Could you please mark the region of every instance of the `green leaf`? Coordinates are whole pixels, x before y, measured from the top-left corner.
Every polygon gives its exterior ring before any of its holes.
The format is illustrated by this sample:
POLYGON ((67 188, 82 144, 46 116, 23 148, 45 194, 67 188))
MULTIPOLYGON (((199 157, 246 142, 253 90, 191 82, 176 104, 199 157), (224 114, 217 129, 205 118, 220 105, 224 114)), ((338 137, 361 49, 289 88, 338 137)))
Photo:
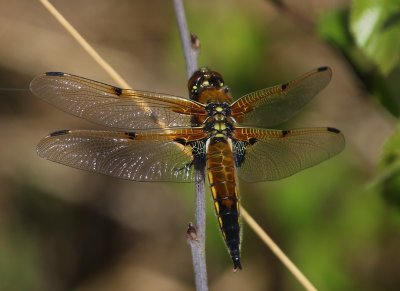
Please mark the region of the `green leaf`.
POLYGON ((375 63, 384 74, 388 74, 399 62, 400 50, 400 0, 352 0, 350 25, 350 29, 355 39, 357 45, 370 60, 375 63))
POLYGON ((348 16, 348 11, 341 9, 335 10, 329 10, 318 17, 318 23, 317 27, 319 35, 324 39, 334 44, 343 50, 352 44, 352 38, 348 29, 347 22, 348 16))
POLYGON ((398 126, 395 132, 386 143, 385 146, 383 156, 380 164, 381 172, 375 179, 372 184, 373 186, 377 185, 380 186, 383 195, 386 201, 390 204, 400 208, 400 141, 400 126, 398 126))
POLYGON ((399 161, 400 163, 400 127, 399 125, 393 134, 386 143, 385 146, 383 156, 381 162, 381 167, 382 169, 386 169, 395 166, 399 161))

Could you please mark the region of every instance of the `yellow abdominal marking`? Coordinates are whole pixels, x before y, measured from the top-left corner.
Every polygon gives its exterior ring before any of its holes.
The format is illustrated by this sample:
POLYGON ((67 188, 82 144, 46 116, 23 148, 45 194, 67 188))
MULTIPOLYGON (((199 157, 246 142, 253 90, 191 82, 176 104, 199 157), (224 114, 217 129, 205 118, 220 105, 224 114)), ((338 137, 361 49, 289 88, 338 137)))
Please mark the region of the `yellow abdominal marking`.
POLYGON ((202 84, 202 86, 209 86, 209 82, 208 81, 204 81, 202 84))
POLYGON ((215 208, 217 213, 219 214, 219 209, 220 211, 219 206, 218 202, 214 202, 215 208))
MULTIPOLYGON (((223 223, 221 217, 218 217, 219 222, 221 229, 223 227, 223 223)), ((222 232, 224 235, 225 237, 225 234, 226 233, 222 232)))
POLYGON ((217 193, 215 188, 213 186, 212 188, 211 191, 212 189, 212 194, 214 199, 217 199, 217 193))
POLYGON ((213 176, 209 171, 208 176, 210 185, 214 184, 213 183, 213 176))
MULTIPOLYGON (((212 186, 211 188, 212 196, 213 194, 213 199, 216 199, 217 197, 217 193, 215 187, 212 186)), ((208 176, 210 185, 212 185, 213 182, 213 175, 210 173, 208 173, 208 176)))

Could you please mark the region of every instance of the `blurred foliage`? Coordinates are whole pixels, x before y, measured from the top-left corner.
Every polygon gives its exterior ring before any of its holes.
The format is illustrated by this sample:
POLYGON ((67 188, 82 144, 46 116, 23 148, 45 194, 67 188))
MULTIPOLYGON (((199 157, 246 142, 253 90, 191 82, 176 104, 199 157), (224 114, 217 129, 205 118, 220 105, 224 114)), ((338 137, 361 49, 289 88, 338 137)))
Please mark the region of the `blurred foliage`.
POLYGON ((400 211, 400 127, 397 127, 395 132, 386 143, 384 151, 380 165, 380 174, 374 179, 373 185, 380 187, 383 194, 386 200, 390 205, 395 205, 400 211))
MULTIPOLYGON (((364 89, 391 114, 398 118, 400 114, 400 21, 400 1, 396 0, 390 1, 358 0, 353 0, 348 8, 344 8, 328 11, 320 16, 318 26, 319 34, 341 51, 359 78, 364 89)), ((400 207, 400 171, 399 167, 400 159, 398 150, 400 146, 399 130, 398 129, 388 141, 385 148, 380 166, 380 173, 371 185, 379 185, 386 200, 389 204, 400 207)))
POLYGON ((396 81, 400 79, 400 69, 399 65, 400 55, 400 1, 382 1, 354 0, 349 8, 340 8, 328 11, 320 15, 317 28, 320 36, 330 42, 342 52, 360 79, 364 88, 394 116, 400 117, 400 100, 399 96, 400 88, 400 82, 396 81))
MULTIPOLYGON (((288 229, 290 234, 288 239, 295 242, 293 252, 295 258, 303 262, 302 270, 307 274, 312 274, 312 270, 318 269, 318 275, 311 279, 322 290, 356 290, 359 280, 368 280, 366 274, 349 276, 349 257, 352 265, 364 265, 362 256, 364 251, 373 247, 384 221, 376 218, 381 216, 383 212, 383 206, 377 193, 365 191, 359 188, 360 179, 363 180, 362 175, 355 174, 353 169, 346 166, 343 157, 339 158, 321 165, 316 169, 312 169, 291 178, 291 183, 275 182, 271 191, 279 194, 268 202, 272 204, 269 211, 275 212, 278 221, 274 221, 281 227, 288 229), (363 252, 359 248, 361 243, 363 247, 363 252), (343 186, 337 187, 338 182, 343 186), (316 181, 324 181, 322 184, 316 181)), ((368 283, 371 286, 378 284, 371 279, 368 283)), ((295 289, 295 284, 291 287, 295 289)))
POLYGON ((385 74, 390 73, 400 60, 400 1, 396 0, 388 1, 366 0, 353 0, 351 7, 350 27, 357 45, 368 58, 377 65, 380 70, 385 74))
MULTIPOLYGON (((167 290, 165 276, 183 284, 182 289, 172 288, 168 290, 188 290, 193 284, 190 256, 184 237, 186 222, 192 218, 193 198, 193 185, 168 185, 172 193, 167 194, 165 188, 148 188, 140 183, 131 183, 71 169, 48 177, 42 171, 52 172, 56 168, 25 155, 34 151, 35 144, 49 124, 56 130, 70 125, 52 119, 55 109, 37 109, 38 103, 15 98, 1 100, 0 109, 4 141, 15 138, 14 144, 6 148, 8 155, 21 157, 22 162, 0 163, 14 178, 0 180, 0 290, 107 290, 149 290, 149 283, 159 282, 157 290, 167 290), (69 183, 83 184, 87 187, 71 187, 74 197, 100 192, 99 197, 73 203, 63 200, 54 177, 69 183), (131 280, 124 282, 118 272, 125 267, 131 280), (19 150, 21 132, 27 133, 23 136, 24 151, 19 150), (21 125, 6 131, 17 119, 21 125), (104 209, 97 209, 97 203, 104 204, 104 209), (140 277, 147 278, 142 286, 140 277), (149 276, 141 276, 141 269, 149 276), (133 199, 143 194, 143 199, 133 199), (134 272, 127 266, 135 266, 134 272)), ((360 157, 352 141, 354 134, 351 127, 345 133, 349 146, 336 158, 284 180, 268 183, 251 184, 241 183, 241 202, 288 255, 320 290, 397 290, 400 283, 400 177, 400 129, 388 140, 380 166, 381 171, 376 178, 373 167, 360 157), (373 187, 366 187, 374 177, 373 187)), ((236 97, 271 84, 291 80, 300 71, 306 72, 314 59, 325 61, 336 70, 344 63, 355 73, 363 90, 362 98, 367 104, 369 97, 382 105, 382 115, 388 113, 396 118, 400 116, 399 22, 398 1, 354 1, 350 4, 322 10, 315 27, 318 33, 315 43, 326 41, 340 52, 338 59, 328 58, 328 54, 309 44, 310 32, 299 18, 293 18, 279 10, 254 8, 255 3, 243 1, 219 2, 187 1, 188 25, 200 38, 202 46, 199 63, 221 72, 236 97)), ((119 53, 133 52, 136 68, 126 64, 126 71, 133 71, 140 77, 147 68, 159 68, 184 88, 180 74, 184 69, 181 47, 170 2, 127 1, 122 7, 102 1, 95 21, 91 21, 92 4, 79 2, 82 11, 77 11, 67 2, 62 2, 71 9, 74 20, 85 19, 80 28, 93 24, 92 32, 97 32, 105 42, 97 45, 105 51, 116 43, 116 33, 96 30, 112 26, 115 15, 135 13, 133 25, 125 25, 124 17, 120 17, 118 32, 127 39, 139 36, 119 53), (158 33, 139 33, 150 26, 158 33), (148 53, 147 58, 138 56, 143 51, 148 53), (155 51, 157 62, 149 64, 154 57, 155 51)), ((299 284, 244 223, 243 239, 243 272, 231 273, 231 263, 218 228, 209 194, 207 220, 207 259, 211 290, 300 290, 299 284)), ((40 57, 27 50, 26 54, 42 63, 47 61, 49 51, 44 49, 40 57)), ((53 18, 46 15, 38 21, 43 28, 55 25, 53 18)), ((35 46, 52 43, 54 39, 31 39, 35 46)), ((332 108, 346 123, 350 116, 340 115, 344 108, 332 108)), ((82 61, 68 58, 67 62, 78 66, 82 61)), ((378 128, 371 128, 369 138, 373 139, 378 128)), ((4 27, 4 33, 17 25, 12 23, 4 27)), ((17 80, 28 77, 20 72, 16 76, 17 80)), ((10 47, 6 53, 13 53, 16 48, 10 47)), ((331 87, 333 98, 338 90, 331 87)), ((11 31, 15 37, 23 33, 11 31)), ((58 54, 62 47, 53 48, 58 54)), ((11 72, 3 69, 5 77, 11 72)), ((348 99, 360 97, 349 94, 348 99)), ((370 117, 363 116, 362 123, 370 117)), ((298 6, 311 5, 302 2, 298 6)), ((66 58, 60 57, 57 64, 66 58)))
POLYGON ((0 243, 0 290, 58 290, 65 288, 65 290, 72 290, 85 278, 99 272, 123 252, 128 245, 133 243, 132 232, 99 213, 92 205, 74 205, 63 200, 58 199, 51 193, 45 191, 33 181, 8 181, 15 188, 8 204, 9 215, 7 220, 2 220, 0 232, 0 237, 4 237, 0 243))

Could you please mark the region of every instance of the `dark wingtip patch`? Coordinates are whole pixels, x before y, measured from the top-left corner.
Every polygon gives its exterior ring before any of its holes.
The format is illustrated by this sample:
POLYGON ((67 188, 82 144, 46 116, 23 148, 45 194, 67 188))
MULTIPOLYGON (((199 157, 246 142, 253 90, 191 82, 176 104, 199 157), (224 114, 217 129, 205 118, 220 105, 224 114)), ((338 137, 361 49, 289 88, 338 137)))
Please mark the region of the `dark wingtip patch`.
POLYGON ((114 91, 116 95, 120 96, 122 93, 122 89, 118 87, 114 87, 114 91))
POLYGON ((48 76, 63 76, 66 74, 62 72, 46 72, 45 75, 48 76))
POLYGON ((336 134, 340 133, 340 130, 337 129, 332 127, 327 127, 327 130, 334 133, 338 133, 336 134))
POLYGON ((70 132, 70 130, 58 130, 60 131, 56 131, 50 134, 50 136, 54 137, 55 136, 65 135, 66 134, 70 132))
POLYGON ((324 67, 320 67, 316 70, 319 72, 325 71, 329 69, 327 66, 322 66, 324 67))
POLYGON ((283 84, 281 85, 281 89, 284 90, 288 87, 288 83, 283 84))

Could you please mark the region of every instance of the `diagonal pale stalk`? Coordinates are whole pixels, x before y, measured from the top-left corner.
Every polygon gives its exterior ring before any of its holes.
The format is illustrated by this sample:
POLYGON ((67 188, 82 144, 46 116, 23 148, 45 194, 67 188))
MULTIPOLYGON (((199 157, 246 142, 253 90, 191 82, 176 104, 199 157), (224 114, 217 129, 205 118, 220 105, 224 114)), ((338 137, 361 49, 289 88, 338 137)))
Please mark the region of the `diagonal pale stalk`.
MULTIPOLYGON (((44 6, 48 10, 85 50, 110 76, 118 85, 124 88, 130 88, 127 82, 113 69, 111 65, 102 58, 95 50, 78 32, 56 9, 48 0, 39 0, 44 6)), ((244 220, 248 223, 251 228, 262 240, 297 279, 304 288, 309 291, 313 291, 317 290, 301 272, 288 258, 266 233, 256 222, 246 210, 241 205, 241 213, 244 220)), ((179 22, 181 17, 183 17, 186 24, 182 1, 180 0, 174 0, 174 4, 180 5, 178 13, 184 13, 177 16, 179 29, 182 30, 181 35, 188 35, 187 24, 185 29, 179 22)), ((184 45, 190 38, 186 38, 183 42, 183 46, 186 60, 186 56, 192 56, 188 58, 196 58, 197 54, 186 51, 192 47, 184 45)), ((194 72, 197 65, 197 60, 193 60, 191 65, 187 63, 187 73, 194 72)), ((203 183, 196 183, 196 188, 197 188, 204 193, 204 172, 203 177, 195 176, 203 183)), ((196 214, 196 220, 205 220, 205 209, 203 214, 196 214)), ((197 251, 200 255, 204 255, 204 246, 200 246, 197 251)), ((204 202, 201 198, 198 203, 196 199, 196 204, 204 204, 199 206, 205 208, 204 202)), ((195 288, 198 290, 208 290, 207 285, 201 285, 203 289, 195 288)), ((207 276, 205 271, 205 276, 202 275, 205 280, 205 284, 207 284, 207 276)))
POLYGON ((241 206, 241 214, 243 218, 250 227, 271 250, 303 286, 306 290, 311 291, 315 291, 317 290, 312 284, 305 276, 296 266, 285 254, 279 247, 268 235, 244 208, 245 207, 241 206))
POLYGON ((80 34, 62 15, 49 1, 45 0, 39 0, 42 4, 71 35, 82 47, 101 67, 117 84, 123 88, 132 88, 128 84, 116 71, 113 67, 100 56, 97 52, 80 34))

